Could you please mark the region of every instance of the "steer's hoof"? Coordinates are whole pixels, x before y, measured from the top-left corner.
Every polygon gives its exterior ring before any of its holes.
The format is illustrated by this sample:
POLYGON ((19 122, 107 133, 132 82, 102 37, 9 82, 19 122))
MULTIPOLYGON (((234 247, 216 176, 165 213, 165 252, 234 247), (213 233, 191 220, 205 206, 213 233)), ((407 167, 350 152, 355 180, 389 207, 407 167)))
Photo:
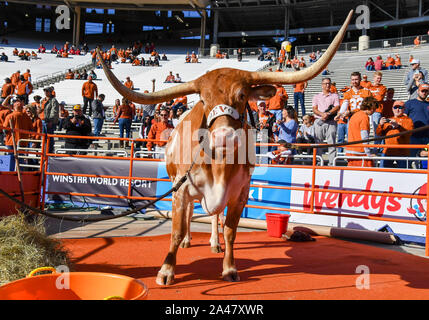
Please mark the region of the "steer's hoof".
POLYGON ((226 273, 224 271, 223 276, 223 280, 231 282, 236 282, 240 281, 240 278, 236 270, 232 270, 226 273))
POLYGON ((223 252, 222 249, 221 245, 216 245, 218 246, 211 247, 211 252, 214 253, 221 253, 223 252))
POLYGON ((173 284, 174 280, 174 275, 173 273, 169 273, 167 274, 163 272, 159 271, 157 275, 156 282, 157 284, 162 286, 165 285, 169 285, 173 284))
POLYGON ((189 248, 191 246, 189 241, 182 241, 180 245, 181 248, 189 248))

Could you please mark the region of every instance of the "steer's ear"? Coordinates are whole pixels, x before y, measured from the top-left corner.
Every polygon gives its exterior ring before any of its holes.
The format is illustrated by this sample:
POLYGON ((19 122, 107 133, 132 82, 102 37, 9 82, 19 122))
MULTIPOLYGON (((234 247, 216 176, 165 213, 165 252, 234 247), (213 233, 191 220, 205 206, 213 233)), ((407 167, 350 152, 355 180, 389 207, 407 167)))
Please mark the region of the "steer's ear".
POLYGON ((249 99, 247 100, 251 101, 266 100, 270 98, 276 94, 276 89, 274 86, 270 85, 262 85, 260 86, 256 86, 251 88, 250 90, 249 99))

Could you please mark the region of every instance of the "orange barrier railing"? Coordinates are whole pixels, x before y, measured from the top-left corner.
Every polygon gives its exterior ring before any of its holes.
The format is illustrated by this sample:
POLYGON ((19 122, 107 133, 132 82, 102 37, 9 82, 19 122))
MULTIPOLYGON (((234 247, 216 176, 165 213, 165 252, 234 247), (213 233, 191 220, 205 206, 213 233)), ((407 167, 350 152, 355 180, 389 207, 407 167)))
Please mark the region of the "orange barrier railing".
MULTIPOLYGON (((134 161, 164 161, 159 159, 134 158, 134 143, 138 141, 146 141, 159 142, 162 140, 148 139, 138 139, 134 140, 125 138, 105 137, 96 137, 92 136, 86 137, 64 135, 46 134, 42 135, 42 146, 40 166, 41 177, 40 182, 40 189, 42 192, 38 205, 44 210, 45 206, 46 194, 111 198, 137 200, 153 200, 157 198, 153 197, 132 196, 131 187, 133 180, 142 180, 166 182, 170 182, 170 179, 164 179, 144 177, 133 177, 133 165, 134 161), (130 142, 131 154, 129 157, 119 157, 103 156, 81 155, 57 154, 47 152, 49 149, 50 137, 67 138, 100 139, 126 141, 130 142), (68 192, 55 192, 46 190, 46 183, 48 175, 80 176, 108 178, 128 179, 128 185, 127 195, 92 194, 90 193, 68 192), (69 157, 103 159, 113 159, 128 160, 130 164, 128 176, 99 175, 56 172, 49 172, 48 167, 49 157, 69 157)), ((297 191, 310 192, 309 209, 284 208, 268 206, 247 204, 246 208, 252 208, 276 211, 343 217, 358 219, 365 219, 419 225, 426 225, 426 239, 425 254, 429 257, 429 220, 421 221, 383 217, 371 215, 364 215, 340 213, 315 211, 315 197, 316 193, 330 192, 331 193, 382 196, 391 196, 392 194, 388 192, 381 192, 335 189, 324 189, 316 186, 316 175, 318 170, 347 170, 360 171, 424 174, 428 175, 426 181, 429 186, 429 169, 422 170, 412 169, 406 169, 366 167, 342 167, 320 166, 316 166, 316 158, 317 150, 313 148, 313 160, 311 165, 278 165, 268 164, 255 166, 266 167, 303 168, 311 169, 311 185, 308 187, 286 186, 279 186, 256 184, 251 184, 251 187, 274 189, 293 190, 297 191)), ((428 212, 429 200, 429 191, 424 195, 401 193, 396 192, 394 196, 412 199, 419 199, 426 200, 426 213, 428 212)), ((426 145, 382 145, 382 147, 395 148, 414 148, 423 149, 427 147, 426 145)), ((381 147, 377 146, 365 144, 360 145, 356 144, 355 147, 381 147)), ((168 197, 161 201, 172 201, 168 197)), ((266 145, 278 146, 278 144, 271 143, 266 145)))

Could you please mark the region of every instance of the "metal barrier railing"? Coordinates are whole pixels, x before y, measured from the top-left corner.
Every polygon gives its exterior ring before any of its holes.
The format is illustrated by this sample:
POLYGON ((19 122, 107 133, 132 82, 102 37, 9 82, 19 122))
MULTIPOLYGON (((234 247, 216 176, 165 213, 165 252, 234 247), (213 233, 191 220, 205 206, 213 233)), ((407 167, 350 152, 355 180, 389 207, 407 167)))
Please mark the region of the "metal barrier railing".
MULTIPOLYGON (((257 57, 259 54, 259 50, 263 50, 263 48, 259 47, 250 47, 246 48, 241 48, 242 50, 243 57, 248 56, 253 56, 257 57)), ((230 58, 232 57, 236 58, 238 53, 238 48, 223 48, 219 47, 220 52, 223 54, 228 53, 228 54, 230 58)), ((202 49, 200 48, 198 52, 199 56, 202 57, 210 57, 211 53, 211 49, 210 48, 206 48, 202 49)), ((272 52, 272 56, 275 60, 278 56, 278 49, 275 47, 264 47, 265 51, 267 51, 267 49, 272 52)))
MULTIPOLYGON (((310 162, 312 162, 313 158, 313 155, 296 154, 294 155, 290 155, 289 157, 294 160, 303 159, 303 161, 310 162), (309 161, 310 160, 312 161, 309 161)), ((319 155, 316 156, 317 161, 317 165, 321 166, 325 163, 324 162, 323 158, 319 155)), ((256 154, 256 157, 263 158, 268 158, 270 157, 266 154, 256 154)), ((261 162, 256 162, 259 163, 261 162)))
MULTIPOLYGON (((383 49, 407 47, 414 47, 414 39, 418 36, 409 36, 407 37, 390 38, 384 39, 370 40, 368 50, 375 49, 383 49)), ((329 46, 329 44, 314 44, 316 45, 298 46, 295 47, 295 55, 298 56, 305 54, 307 55, 313 52, 318 52, 316 51, 324 52, 329 46)), ((350 52, 357 51, 359 47, 359 42, 342 42, 337 51, 350 52)), ((429 43, 429 35, 425 34, 420 36, 420 43, 423 45, 429 43)))
MULTIPOLYGON (((171 182, 170 179, 163 179, 147 177, 135 177, 133 173, 133 161, 163 161, 154 159, 134 158, 134 142, 160 142, 153 139, 137 139, 94 137, 85 137, 62 135, 51 135, 43 134, 40 170, 42 177, 39 188, 42 192, 38 206, 44 209, 47 194, 92 197, 99 197, 140 200, 154 200, 156 197, 146 197, 132 196, 132 181, 139 180, 171 182), (49 158, 60 157, 129 160, 129 170, 128 175, 113 177, 129 180, 127 194, 120 195, 98 194, 78 192, 47 191, 47 177, 52 175, 96 177, 101 178, 114 178, 110 175, 55 172, 48 170, 49 158), (48 153, 50 137, 67 138, 96 139, 106 139, 124 141, 128 141, 131 147, 130 156, 126 157, 116 157, 81 155, 72 155, 48 153)), ((251 208, 308 214, 340 217, 356 219, 363 219, 401 223, 425 226, 426 240, 425 254, 429 257, 429 219, 416 221, 416 220, 387 216, 381 216, 372 214, 364 215, 358 212, 346 213, 340 211, 336 212, 323 212, 316 206, 316 195, 327 192, 332 194, 359 195, 378 197, 392 197, 392 191, 384 191, 358 190, 354 188, 322 188, 316 184, 316 176, 320 171, 329 170, 334 170, 361 172, 382 172, 422 174, 429 184, 429 169, 419 170, 367 167, 353 167, 317 166, 317 149, 313 148, 312 165, 255 165, 261 167, 294 168, 311 170, 311 183, 305 183, 303 187, 295 185, 265 185, 261 183, 252 183, 249 187, 300 191, 308 192, 308 203, 301 209, 285 206, 271 207, 273 206, 245 204, 247 208, 251 208)), ((396 198, 415 199, 426 202, 426 212, 428 212, 429 200, 429 192, 416 194, 412 191, 397 191, 393 193, 396 198)), ((412 148, 425 149, 427 145, 383 145, 388 148, 412 148)), ((368 147, 367 144, 357 144, 353 147, 368 147)), ((166 198, 161 201, 173 201, 166 198)), ((275 144, 268 144, 275 147, 275 144)), ((11 149, 6 152, 13 152, 11 149)), ((427 160, 429 161, 429 154, 427 160)))
POLYGON ((101 153, 108 154, 106 153, 112 154, 116 154, 120 156, 122 155, 124 157, 128 157, 128 152, 125 150, 118 150, 98 149, 81 149, 63 148, 57 148, 55 151, 56 154, 63 154, 72 153, 76 152, 80 154, 83 153, 87 154, 88 153, 101 153))
POLYGON ((362 165, 364 161, 365 160, 383 160, 402 161, 406 161, 406 167, 408 170, 410 161, 425 161, 426 159, 427 158, 417 157, 401 157, 381 156, 347 156, 343 155, 345 156, 339 156, 335 157, 333 161, 333 165, 336 166, 337 164, 337 160, 342 160, 353 159, 362 160, 362 165))

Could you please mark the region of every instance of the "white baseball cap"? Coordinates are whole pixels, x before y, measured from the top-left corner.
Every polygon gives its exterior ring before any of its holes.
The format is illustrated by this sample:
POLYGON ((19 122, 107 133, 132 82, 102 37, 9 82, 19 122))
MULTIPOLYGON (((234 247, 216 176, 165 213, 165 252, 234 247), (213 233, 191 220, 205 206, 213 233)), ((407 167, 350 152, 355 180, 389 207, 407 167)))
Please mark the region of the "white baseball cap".
POLYGON ((415 64, 420 64, 420 60, 418 59, 412 59, 412 62, 411 60, 410 65, 415 64))

